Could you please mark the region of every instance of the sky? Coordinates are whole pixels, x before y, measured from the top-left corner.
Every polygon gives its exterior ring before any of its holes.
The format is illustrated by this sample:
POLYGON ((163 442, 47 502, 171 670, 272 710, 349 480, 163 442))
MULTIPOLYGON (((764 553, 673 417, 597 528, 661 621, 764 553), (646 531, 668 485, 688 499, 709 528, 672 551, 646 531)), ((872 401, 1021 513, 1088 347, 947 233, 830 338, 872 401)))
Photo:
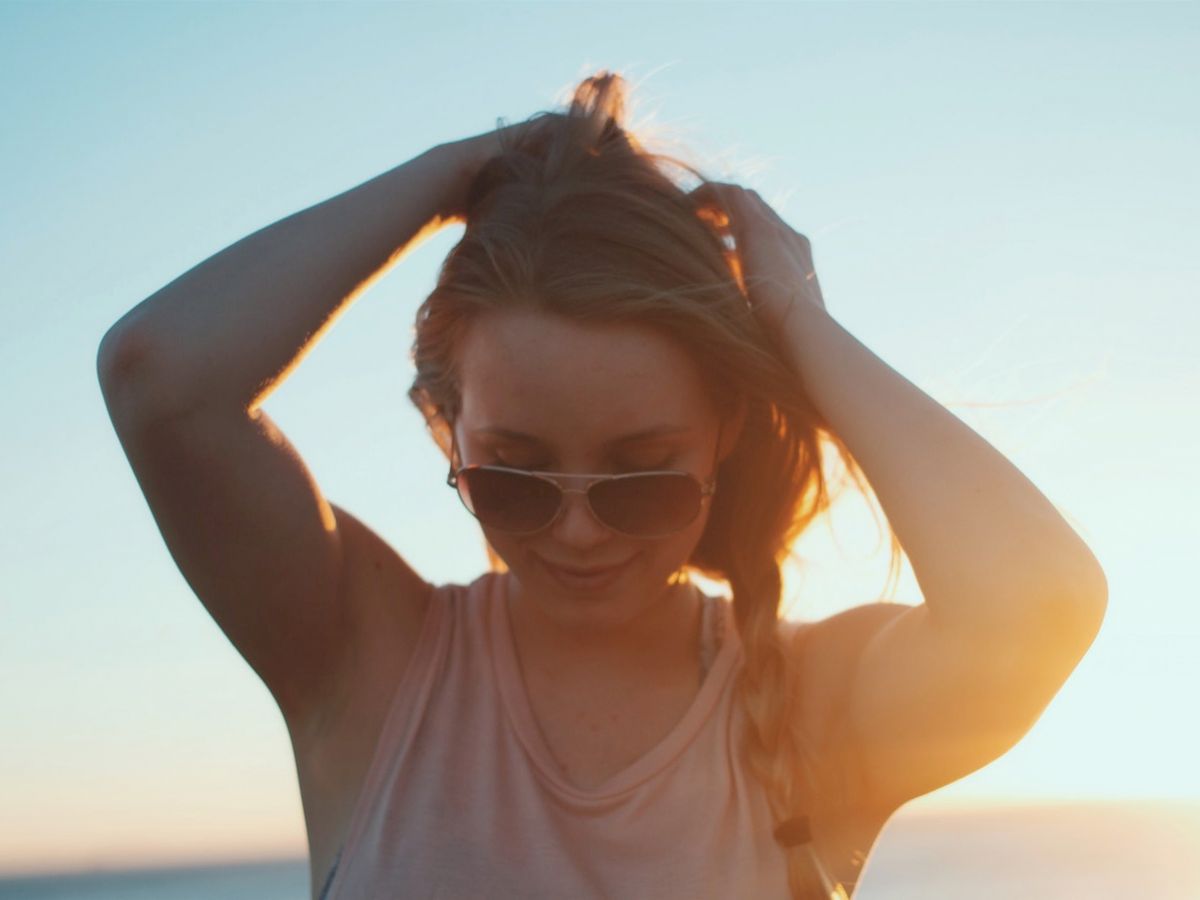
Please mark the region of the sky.
MULTIPOLYGON (((110 424, 96 377, 96 348, 108 327, 141 300, 237 239, 386 171, 433 146, 557 107, 579 79, 608 67, 631 83, 631 122, 655 147, 682 154, 715 178, 752 187, 810 241, 828 309, 857 339, 999 448, 1052 501, 1102 562, 1109 585, 1109 611, 1094 646, 1027 736, 995 762, 911 805, 1200 798, 1195 696, 1200 680, 1200 603, 1194 571, 1200 489, 1199 255, 1200 61, 1200 5, 1169 3, 737 3, 475 4, 0 3, 0 380, 0 490, 9 510, 0 537, 0 872, 305 853, 303 816, 286 728, 268 692, 202 608, 170 557, 110 424)), ((407 399, 413 315, 462 229, 452 225, 422 244, 357 300, 264 407, 304 458, 327 497, 366 521, 430 581, 467 583, 488 566, 477 525, 445 484, 445 464, 407 399)), ((852 493, 803 539, 785 586, 801 618, 818 618, 879 596, 886 576, 887 549, 864 502, 852 493)), ((907 562, 897 599, 922 601, 907 562)))

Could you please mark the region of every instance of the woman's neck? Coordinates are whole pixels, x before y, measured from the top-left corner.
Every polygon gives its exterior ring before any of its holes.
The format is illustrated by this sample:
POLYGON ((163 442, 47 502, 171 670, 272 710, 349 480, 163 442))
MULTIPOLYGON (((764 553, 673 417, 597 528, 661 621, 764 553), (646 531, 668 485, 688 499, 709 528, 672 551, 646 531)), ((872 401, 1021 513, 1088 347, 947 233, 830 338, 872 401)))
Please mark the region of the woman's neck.
POLYGON ((519 582, 508 572, 509 587, 505 599, 513 639, 524 668, 558 678, 574 676, 611 678, 623 673, 638 679, 652 673, 697 667, 700 641, 701 594, 693 584, 687 582, 668 586, 659 601, 649 604, 644 613, 624 627, 601 630, 593 628, 566 628, 549 617, 522 595, 519 582))

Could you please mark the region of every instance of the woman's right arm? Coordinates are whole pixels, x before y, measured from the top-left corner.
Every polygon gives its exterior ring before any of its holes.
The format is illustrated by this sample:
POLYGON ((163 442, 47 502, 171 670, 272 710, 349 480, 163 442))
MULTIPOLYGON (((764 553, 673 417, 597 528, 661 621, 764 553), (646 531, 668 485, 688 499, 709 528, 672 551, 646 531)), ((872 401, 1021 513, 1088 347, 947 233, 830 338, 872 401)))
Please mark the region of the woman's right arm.
POLYGON ((402 659, 413 650, 430 586, 364 524, 327 501, 296 451, 260 406, 359 293, 425 235, 457 217, 460 196, 483 137, 438 146, 373 179, 247 236, 190 270, 132 309, 103 338, 96 363, 109 416, 174 561, 215 621, 271 691, 293 733, 313 734, 355 689, 357 673, 377 658, 402 659))
POLYGON ((161 414, 171 415, 200 408, 254 411, 320 339, 335 320, 379 275, 429 234, 451 221, 451 199, 459 193, 470 146, 465 140, 437 146, 360 185, 256 231, 195 266, 130 310, 108 330, 101 345, 97 368, 104 384, 119 388, 114 397, 161 414))

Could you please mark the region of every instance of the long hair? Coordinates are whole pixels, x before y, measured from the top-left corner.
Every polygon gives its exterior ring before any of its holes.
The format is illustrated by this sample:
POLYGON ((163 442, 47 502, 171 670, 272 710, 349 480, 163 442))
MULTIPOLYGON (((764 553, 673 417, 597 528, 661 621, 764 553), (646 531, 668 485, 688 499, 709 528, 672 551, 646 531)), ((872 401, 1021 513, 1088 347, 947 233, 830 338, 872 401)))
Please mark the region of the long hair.
MULTIPOLYGON (((802 734, 796 659, 780 616, 781 566, 799 535, 833 503, 847 479, 832 484, 821 467, 830 446, 842 457, 845 472, 865 494, 870 488, 845 445, 825 425, 774 341, 750 309, 736 250, 726 245, 713 208, 706 209, 670 176, 669 166, 708 182, 698 169, 674 157, 649 151, 624 127, 626 86, 620 75, 603 71, 580 82, 566 112, 538 112, 504 140, 501 151, 482 166, 467 191, 466 231, 442 264, 435 288, 417 310, 413 355, 417 375, 408 393, 441 449, 449 456, 451 431, 461 408, 458 351, 465 333, 482 314, 506 310, 536 310, 584 322, 636 322, 670 336, 692 356, 716 410, 724 419, 744 402, 745 417, 740 439, 720 467, 707 526, 684 568, 730 585, 736 626, 745 650, 736 690, 746 715, 742 751, 751 771, 765 789, 776 825, 811 813, 819 799, 838 802, 837 748, 809 748, 802 734)), ((842 887, 829 885, 809 842, 785 848, 791 893, 798 900, 846 896, 842 887)), ((898 573, 899 543, 889 526, 892 554, 888 580, 898 573)), ((494 571, 504 566, 490 546, 486 547, 494 571)))

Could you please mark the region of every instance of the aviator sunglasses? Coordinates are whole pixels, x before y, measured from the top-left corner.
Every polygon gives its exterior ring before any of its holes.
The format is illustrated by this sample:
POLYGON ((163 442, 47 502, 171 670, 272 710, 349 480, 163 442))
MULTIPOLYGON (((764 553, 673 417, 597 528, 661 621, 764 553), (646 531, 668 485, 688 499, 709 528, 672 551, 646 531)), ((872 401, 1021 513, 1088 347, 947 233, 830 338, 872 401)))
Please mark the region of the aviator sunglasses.
MULTIPOLYGON (((699 515, 704 499, 715 492, 720 440, 718 431, 712 478, 704 485, 691 473, 676 471, 651 471, 612 475, 557 473, 475 464, 454 468, 453 460, 446 484, 455 487, 464 507, 484 525, 514 534, 533 534, 553 524, 565 506, 565 493, 583 493, 594 517, 609 528, 629 537, 648 538, 667 536, 686 528, 699 515), (581 487, 565 487, 566 482, 574 482, 581 487)), ((452 461, 455 457, 455 446, 452 434, 452 461)))

